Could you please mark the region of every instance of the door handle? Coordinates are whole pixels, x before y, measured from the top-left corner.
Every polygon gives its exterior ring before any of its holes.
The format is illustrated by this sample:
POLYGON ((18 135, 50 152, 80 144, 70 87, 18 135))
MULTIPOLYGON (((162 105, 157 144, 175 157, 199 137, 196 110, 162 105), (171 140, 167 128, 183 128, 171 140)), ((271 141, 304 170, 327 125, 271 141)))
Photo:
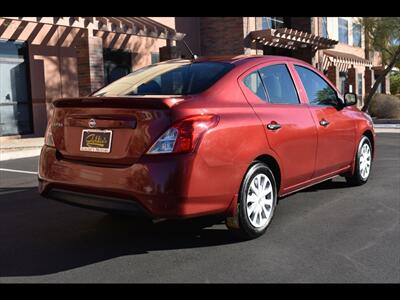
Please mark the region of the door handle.
POLYGON ((319 121, 321 122, 319 122, 321 126, 325 126, 329 125, 329 122, 327 120, 323 119, 321 120, 319 121))
POLYGON ((282 127, 281 126, 280 124, 273 121, 274 122, 272 122, 268 124, 267 125, 266 127, 270 130, 276 130, 282 127))

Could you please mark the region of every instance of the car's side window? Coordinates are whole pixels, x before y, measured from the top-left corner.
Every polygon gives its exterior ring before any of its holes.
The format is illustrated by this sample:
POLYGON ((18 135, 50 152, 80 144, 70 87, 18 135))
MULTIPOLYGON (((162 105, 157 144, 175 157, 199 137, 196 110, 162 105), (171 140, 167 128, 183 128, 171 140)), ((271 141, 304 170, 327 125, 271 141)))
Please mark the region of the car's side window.
POLYGON ((298 104, 300 103, 298 95, 295 86, 288 69, 285 64, 277 64, 261 68, 259 72, 263 82, 266 89, 268 98, 271 103, 280 104, 298 104))
POLYGON ((254 71, 243 79, 243 83, 256 95, 263 101, 267 101, 267 97, 259 74, 258 71, 254 71))
POLYGON ((334 106, 338 104, 338 100, 336 91, 322 78, 317 74, 308 68, 297 65, 294 66, 302 82, 307 94, 310 105, 330 105, 334 106))

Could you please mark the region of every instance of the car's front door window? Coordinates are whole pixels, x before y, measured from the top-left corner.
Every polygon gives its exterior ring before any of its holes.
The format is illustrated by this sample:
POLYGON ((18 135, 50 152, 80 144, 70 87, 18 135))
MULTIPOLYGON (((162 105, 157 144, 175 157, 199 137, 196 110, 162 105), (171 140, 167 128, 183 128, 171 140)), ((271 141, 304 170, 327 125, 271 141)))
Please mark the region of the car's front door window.
POLYGON ((301 80, 306 91, 309 102, 312 105, 326 105, 335 106, 339 104, 337 94, 335 90, 322 78, 317 74, 309 69, 303 66, 295 65, 295 68, 300 77, 301 80))

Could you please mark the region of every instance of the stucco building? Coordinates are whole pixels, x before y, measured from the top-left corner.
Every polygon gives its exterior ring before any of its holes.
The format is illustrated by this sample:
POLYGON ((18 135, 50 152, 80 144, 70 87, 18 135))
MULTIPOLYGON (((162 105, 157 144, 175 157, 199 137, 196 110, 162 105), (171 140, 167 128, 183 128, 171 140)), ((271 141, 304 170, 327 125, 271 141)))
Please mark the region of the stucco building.
MULTIPOLYGON (((382 68, 379 54, 370 50, 361 26, 356 22, 356 18, 326 17, 302 18, 298 17, 84 17, 0 17, 0 140, 22 136, 43 136, 47 122, 47 117, 53 99, 63 97, 74 97, 85 96, 106 84, 138 68, 163 60, 190 55, 181 40, 183 37, 194 53, 201 56, 209 55, 269 54, 292 56, 309 62, 324 72, 342 92, 350 90, 359 95, 359 106, 382 68)), ((379 88, 383 92, 389 92, 388 80, 379 88)))
MULTIPOLYGON (((364 98, 371 88, 375 80, 383 70, 380 53, 371 50, 363 30, 356 17, 221 17, 210 17, 188 18, 180 17, 175 20, 175 28, 179 31, 187 33, 185 39, 198 55, 244 54, 279 55, 296 57, 310 63, 325 73, 341 92, 352 91, 359 96, 358 106, 362 106, 364 98)), ((389 75, 380 87, 377 92, 389 93, 389 75)), ((181 52, 185 52, 184 48, 178 43, 181 52)))
POLYGON ((167 49, 172 49, 176 39, 180 39, 182 35, 166 24, 162 24, 153 19, 142 17, 123 17, 118 18, 104 17, 0 17, 0 140, 20 136, 43 136, 44 134, 52 101, 57 98, 84 96, 113 80, 127 74, 133 70, 158 61, 161 52, 166 59, 170 53, 167 49))

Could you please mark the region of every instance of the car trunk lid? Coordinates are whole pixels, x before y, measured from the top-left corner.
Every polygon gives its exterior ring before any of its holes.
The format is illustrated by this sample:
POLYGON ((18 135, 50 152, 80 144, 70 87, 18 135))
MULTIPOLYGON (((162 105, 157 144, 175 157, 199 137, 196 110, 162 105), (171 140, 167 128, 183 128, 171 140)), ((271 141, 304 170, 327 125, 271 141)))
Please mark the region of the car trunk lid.
POLYGON ((171 124, 171 107, 183 99, 178 97, 142 97, 94 97, 61 99, 54 101, 54 112, 51 127, 55 146, 61 158, 71 160, 103 165, 131 165, 141 157, 151 145, 171 124))

